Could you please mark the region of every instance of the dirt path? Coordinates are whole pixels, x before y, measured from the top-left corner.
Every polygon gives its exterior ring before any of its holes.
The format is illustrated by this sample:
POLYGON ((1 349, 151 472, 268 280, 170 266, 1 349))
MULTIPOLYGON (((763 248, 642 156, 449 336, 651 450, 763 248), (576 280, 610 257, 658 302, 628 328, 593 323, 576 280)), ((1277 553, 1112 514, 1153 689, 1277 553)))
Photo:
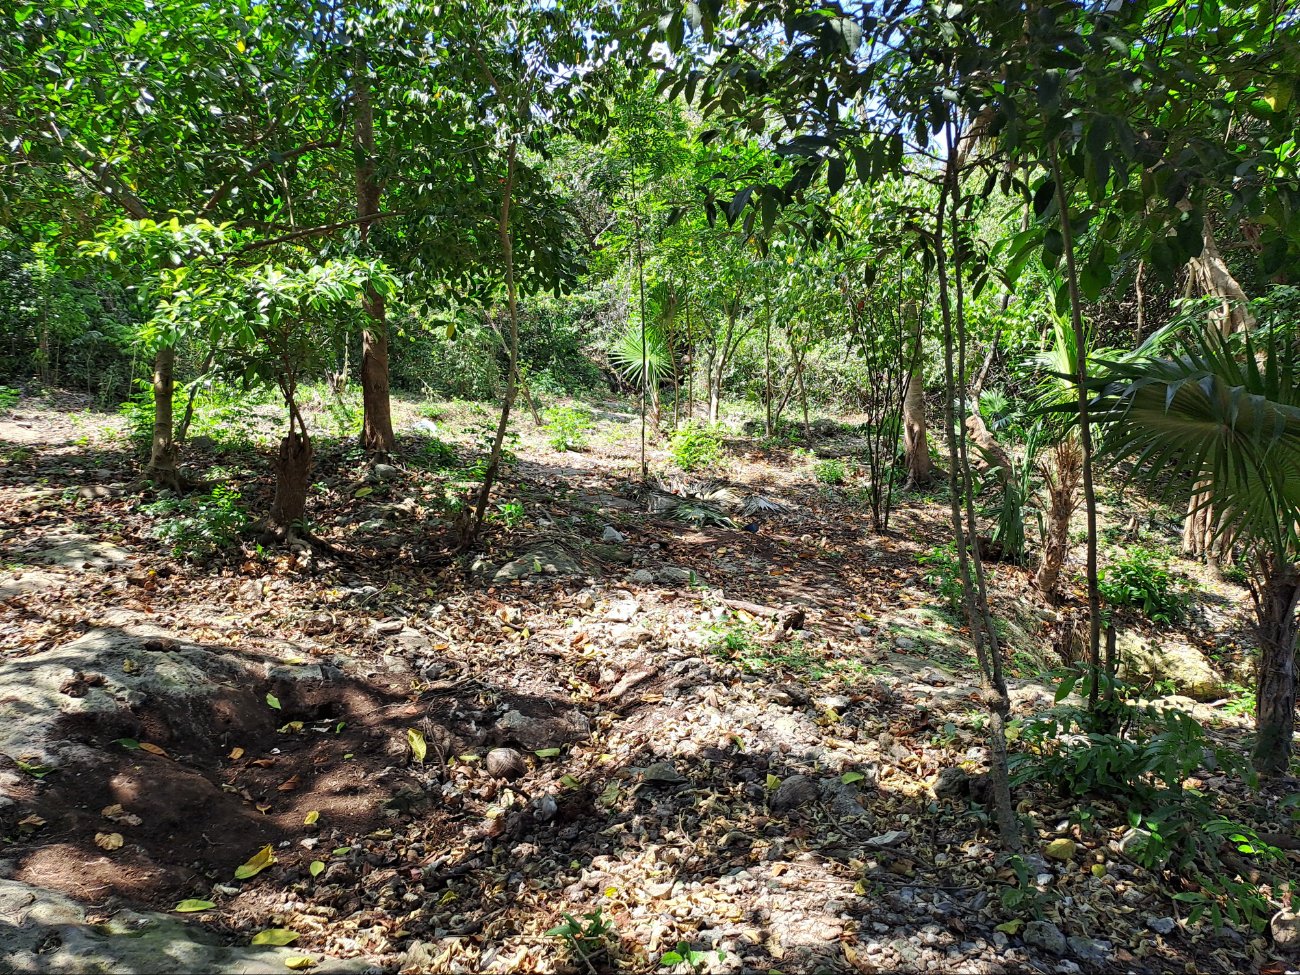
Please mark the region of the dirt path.
MULTIPOLYGON (((935 598, 916 559, 944 539, 939 503, 905 502, 888 539, 874 539, 848 493, 818 487, 792 452, 738 439, 727 456, 732 489, 778 501, 782 513, 742 528, 691 524, 647 511, 624 422, 603 422, 590 453, 556 453, 527 422, 501 499, 521 502, 521 517, 502 510, 479 558, 449 563, 437 556, 464 474, 431 465, 441 438, 466 461, 472 436, 405 415, 407 453, 393 469, 369 476, 345 446, 322 442, 313 515, 320 533, 353 556, 344 564, 242 546, 194 560, 175 559, 153 535, 163 515, 115 489, 133 470, 127 447, 92 416, 71 423, 26 403, 27 427, 0 426, 5 465, 0 474, 0 631, 7 651, 0 666, 0 813, 5 877, 68 894, 108 913, 123 902, 167 911, 185 897, 213 902, 196 923, 240 945, 265 927, 292 930, 303 955, 357 957, 402 971, 651 969, 682 940, 700 952, 701 970, 862 971, 1239 971, 1267 957, 1264 942, 1185 926, 1169 895, 1117 851, 1120 833, 1071 823, 1075 799, 1023 791, 1040 831, 1035 848, 1067 836, 1079 845, 1066 861, 1030 857, 1031 902, 1008 903, 1015 873, 997 869, 981 793, 982 721, 964 640, 935 598), (235 870, 268 847, 275 862, 242 881, 235 870), (546 937, 568 912, 589 938, 546 937)), ((1024 570, 994 567, 1006 615, 1049 665, 1054 614, 1024 599, 1024 570)), ((271 488, 256 454, 237 448, 191 458, 220 465, 250 510, 265 510, 271 488)), ((1016 680, 1017 714, 1038 714, 1052 702, 1044 684, 1016 680)))

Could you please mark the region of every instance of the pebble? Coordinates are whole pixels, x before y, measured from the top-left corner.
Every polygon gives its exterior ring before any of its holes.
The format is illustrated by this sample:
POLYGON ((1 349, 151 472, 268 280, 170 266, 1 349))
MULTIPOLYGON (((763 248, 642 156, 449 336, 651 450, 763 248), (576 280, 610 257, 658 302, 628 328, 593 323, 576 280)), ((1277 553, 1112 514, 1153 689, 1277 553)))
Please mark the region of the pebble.
POLYGON ((1176 927, 1176 921, 1171 917, 1147 917, 1146 924, 1149 929, 1158 934, 1164 936, 1172 934, 1176 927))

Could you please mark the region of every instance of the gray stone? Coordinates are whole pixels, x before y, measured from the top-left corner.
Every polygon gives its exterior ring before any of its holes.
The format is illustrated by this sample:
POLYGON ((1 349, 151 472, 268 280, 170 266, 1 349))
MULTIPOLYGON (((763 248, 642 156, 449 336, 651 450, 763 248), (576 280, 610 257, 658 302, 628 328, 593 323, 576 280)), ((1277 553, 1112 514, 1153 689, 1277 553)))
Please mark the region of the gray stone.
POLYGON ((606 526, 601 537, 601 543, 622 544, 626 542, 626 537, 620 532, 612 526, 606 526))
MULTIPOLYGON (((120 910, 104 923, 88 923, 84 908, 62 895, 11 880, 0 880, 0 958, 0 970, 17 975, 56 972, 77 975, 165 975, 176 972, 238 972, 242 975, 280 975, 287 971, 286 958, 309 953, 300 949, 226 945, 215 932, 164 914, 120 910)), ((363 958, 331 959, 312 951, 314 973, 359 973, 373 968, 374 962, 363 958)))
POLYGON ((1112 950, 1112 944, 1108 941, 1078 936, 1072 936, 1067 939, 1070 952, 1074 958, 1085 961, 1100 961, 1110 957, 1112 950))
POLYGON ((815 802, 818 796, 818 788, 814 780, 805 775, 795 774, 784 779, 772 795, 770 806, 774 812, 786 812, 815 802))
POLYGON ((910 838, 910 832, 905 830, 893 830, 870 838, 865 841, 866 846, 876 849, 884 849, 898 846, 910 838))
POLYGON ((493 576, 493 581, 498 583, 518 580, 537 574, 568 576, 585 574, 583 568, 566 550, 552 544, 543 544, 530 551, 523 554, 499 568, 493 576))
POLYGON ((1121 669, 1121 676, 1133 680, 1170 680, 1183 695, 1203 701, 1218 699, 1227 693, 1225 680, 1213 667, 1206 655, 1186 641, 1168 633, 1162 633, 1157 637, 1148 637, 1129 628, 1118 633, 1116 647, 1121 669))
POLYGON ((1158 934, 1163 936, 1167 936, 1173 933, 1176 927, 1176 921, 1171 917, 1153 917, 1146 918, 1146 925, 1149 929, 1158 934))
POLYGON ((496 723, 496 730, 506 739, 517 743, 526 750, 532 751, 552 747, 556 747, 582 739, 590 734, 590 722, 581 712, 574 710, 567 713, 541 717, 528 717, 515 709, 503 715, 496 723))
POLYGON ((648 585, 655 583, 655 576, 653 572, 645 569, 638 569, 632 573, 631 578, 632 582, 642 585, 648 585))
POLYGON ((659 582, 666 585, 689 585, 695 577, 694 571, 680 567, 668 566, 657 571, 656 577, 659 582))
POLYGON ((1146 844, 1151 836, 1149 831, 1139 828, 1129 828, 1117 843, 1119 852, 1134 857, 1146 844))
POLYGON ((1300 914, 1292 910, 1282 910, 1273 916, 1270 922, 1270 929, 1275 946, 1280 950, 1288 954, 1295 954, 1300 953, 1300 914))
POLYGON ((69 534, 61 536, 52 536, 45 540, 45 544, 35 552, 25 553, 26 561, 80 570, 105 568, 129 560, 129 552, 115 545, 80 534, 69 534))
POLYGON ((1035 920, 1026 924, 1021 937, 1027 945, 1040 948, 1058 956, 1064 956, 1069 950, 1069 944, 1065 936, 1056 925, 1045 921, 1035 920))
POLYGON ((383 463, 376 463, 373 468, 373 473, 376 479, 380 481, 387 481, 395 479, 400 476, 401 473, 399 469, 391 465, 383 463))
POLYGON ((191 706, 218 693, 224 687, 248 684, 251 668, 232 651, 173 640, 159 626, 127 619, 131 616, 108 614, 100 621, 106 625, 57 648, 20 658, 7 658, 0 662, 0 754, 26 758, 57 768, 71 755, 71 744, 57 728, 70 716, 92 714, 110 715, 145 705, 167 720, 177 738, 201 736, 210 730, 196 723, 203 708, 191 706))

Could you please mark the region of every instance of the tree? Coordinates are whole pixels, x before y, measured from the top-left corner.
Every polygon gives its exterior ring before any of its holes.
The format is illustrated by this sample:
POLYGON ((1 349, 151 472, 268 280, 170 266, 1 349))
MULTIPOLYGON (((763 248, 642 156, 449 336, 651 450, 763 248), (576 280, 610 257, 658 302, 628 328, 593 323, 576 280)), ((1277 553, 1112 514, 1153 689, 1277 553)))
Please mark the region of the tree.
POLYGON ((1184 338, 1184 351, 1171 357, 1108 363, 1093 385, 1100 394, 1094 415, 1107 429, 1106 448, 1111 457, 1135 461, 1134 476, 1156 486, 1173 470, 1206 487, 1209 502, 1219 513, 1220 531, 1233 531, 1252 551, 1256 565, 1252 590, 1260 646, 1256 698, 1257 739, 1253 753, 1254 766, 1263 773, 1285 773, 1289 768, 1294 730, 1297 609, 1300 604, 1300 414, 1299 348, 1294 332, 1221 333, 1194 329, 1184 338))

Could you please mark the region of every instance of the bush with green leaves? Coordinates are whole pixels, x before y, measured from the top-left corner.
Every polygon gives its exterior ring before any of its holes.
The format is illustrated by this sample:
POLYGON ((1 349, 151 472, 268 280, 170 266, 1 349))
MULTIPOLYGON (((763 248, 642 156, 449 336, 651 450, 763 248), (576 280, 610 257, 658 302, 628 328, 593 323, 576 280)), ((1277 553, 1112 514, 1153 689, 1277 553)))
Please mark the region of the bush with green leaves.
POLYGON ((931 586, 945 603, 948 611, 956 617, 962 616, 964 591, 960 575, 960 566, 955 543, 949 542, 917 557, 917 561, 923 568, 923 578, 927 585, 931 586))
POLYGON ((716 465, 721 458, 723 450, 723 433, 721 427, 692 420, 679 427, 670 437, 670 452, 675 464, 684 471, 690 472, 710 468, 716 465))
POLYGON ((586 446, 586 434, 593 428, 591 412, 584 407, 572 406, 556 406, 547 410, 545 429, 548 433, 548 442, 552 448, 558 451, 581 450, 586 446))
POLYGON ((847 478, 848 472, 846 465, 839 459, 825 459, 816 462, 813 467, 814 476, 818 482, 832 486, 843 484, 847 478))
POLYGON ((1143 867, 1154 872, 1172 870, 1200 889, 1175 894, 1175 899, 1191 905, 1190 921, 1207 914, 1218 928, 1226 919, 1258 930, 1266 924, 1272 907, 1260 887, 1277 878, 1239 876, 1238 866, 1225 863, 1220 855, 1225 845, 1234 847, 1237 854, 1255 857, 1253 865, 1266 872, 1281 859, 1280 851, 1263 842, 1252 827, 1228 818, 1216 805, 1215 795, 1187 785, 1189 777, 1205 766, 1255 782, 1244 756, 1213 743, 1193 716, 1175 709, 1131 702, 1124 697, 1127 686, 1103 677, 1103 704, 1096 713, 1063 701, 1077 685, 1086 696, 1088 675, 1072 670, 1058 686, 1056 707, 1021 727, 1022 752, 1010 758, 1013 786, 1036 782, 1052 785, 1069 797, 1098 796, 1127 810, 1129 827, 1137 832, 1126 853, 1143 867))
POLYGON ((1100 573, 1099 587, 1102 597, 1110 606, 1135 607, 1153 623, 1171 625, 1179 619, 1185 607, 1185 600, 1177 581, 1168 570, 1168 558, 1150 549, 1135 547, 1120 555, 1100 573))
POLYGON ((20 394, 18 390, 4 385, 0 385, 0 411, 9 410, 19 402, 20 394))
POLYGON ((142 510, 157 519, 151 534, 170 545, 173 556, 190 560, 199 560, 234 545, 242 532, 249 526, 250 520, 243 506, 238 492, 224 485, 217 485, 209 494, 184 497, 166 498, 143 506, 142 510))
POLYGON ((595 966, 607 960, 616 942, 617 934, 614 923, 603 915, 603 910, 598 907, 594 911, 583 914, 580 920, 568 912, 562 913, 565 922, 548 930, 545 936, 560 939, 565 942, 575 959, 584 963, 588 969, 595 970, 595 966))

